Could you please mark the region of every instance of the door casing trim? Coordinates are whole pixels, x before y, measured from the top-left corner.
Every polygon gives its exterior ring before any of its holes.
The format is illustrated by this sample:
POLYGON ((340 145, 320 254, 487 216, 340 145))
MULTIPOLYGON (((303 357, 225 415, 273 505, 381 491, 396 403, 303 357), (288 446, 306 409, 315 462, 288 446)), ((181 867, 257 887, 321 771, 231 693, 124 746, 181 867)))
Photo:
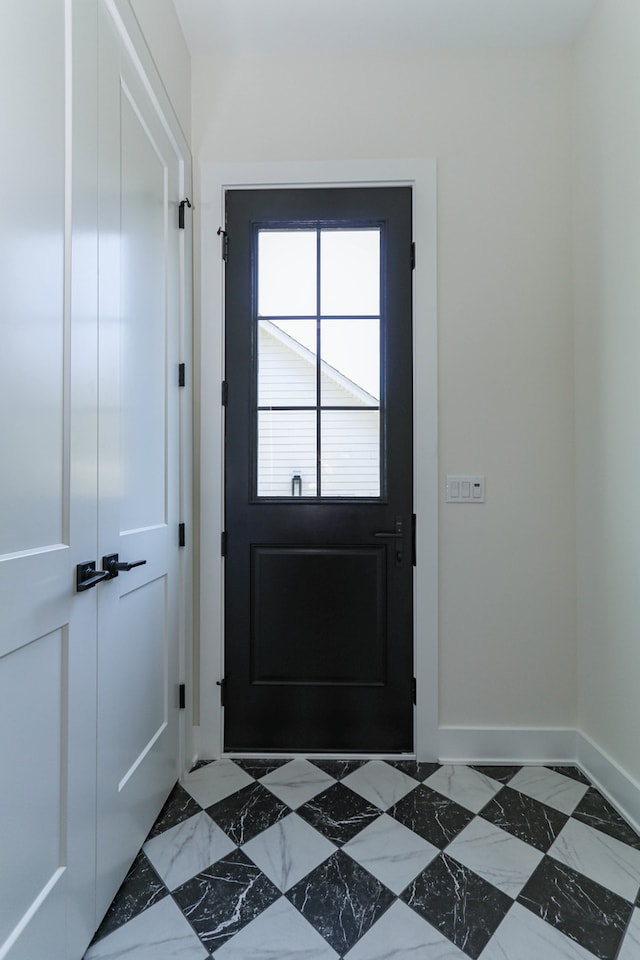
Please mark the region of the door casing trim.
POLYGON ((199 500, 199 574, 196 601, 200 632, 194 648, 194 690, 196 706, 193 759, 214 759, 223 756, 222 713, 214 682, 223 676, 223 562, 220 553, 223 513, 223 411, 220 394, 224 371, 224 272, 218 228, 224 224, 225 190, 277 187, 370 186, 411 186, 413 190, 413 227, 416 255, 414 278, 413 349, 414 379, 414 511, 417 516, 417 566, 414 572, 414 645, 417 692, 414 739, 415 755, 420 761, 438 758, 438 589, 437 296, 437 199, 435 158, 406 159, 299 162, 203 164, 196 174, 199 197, 196 206, 197 255, 195 259, 196 283, 195 371, 196 375, 195 454, 196 496, 199 500))

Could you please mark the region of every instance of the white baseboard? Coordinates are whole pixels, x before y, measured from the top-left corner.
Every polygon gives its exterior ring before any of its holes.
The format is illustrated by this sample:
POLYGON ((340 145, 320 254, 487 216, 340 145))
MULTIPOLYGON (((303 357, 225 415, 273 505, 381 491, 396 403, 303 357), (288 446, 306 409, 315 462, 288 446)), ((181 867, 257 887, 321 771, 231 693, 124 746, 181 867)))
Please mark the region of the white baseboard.
POLYGON ((441 726, 439 730, 439 757, 441 763, 508 764, 521 764, 550 763, 559 764, 576 762, 576 733, 575 729, 549 728, 470 728, 441 726))
POLYGON ((439 761, 443 763, 486 764, 576 764, 630 825, 640 835, 640 785, 598 746, 579 730, 559 728, 474 728, 441 726, 439 730, 439 761))
POLYGON ((640 834, 640 784, 631 777, 610 757, 584 734, 577 731, 577 750, 576 759, 579 766, 598 789, 619 812, 638 834, 640 834))

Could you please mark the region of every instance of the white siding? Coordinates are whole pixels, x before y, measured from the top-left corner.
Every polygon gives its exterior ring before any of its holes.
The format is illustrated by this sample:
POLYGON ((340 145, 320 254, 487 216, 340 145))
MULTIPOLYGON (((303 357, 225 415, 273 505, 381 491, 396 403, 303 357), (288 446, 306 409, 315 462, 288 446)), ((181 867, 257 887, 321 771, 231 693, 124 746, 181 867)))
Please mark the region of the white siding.
POLYGON ((291 481, 294 473, 299 473, 302 479, 302 496, 316 496, 316 411, 276 411, 260 413, 258 433, 258 496, 282 497, 291 496, 291 481))
POLYGON ((316 406, 316 374, 314 365, 303 356, 296 354, 284 343, 269 333, 262 322, 259 326, 259 382, 258 401, 259 406, 281 406, 285 405, 308 406, 316 406))
POLYGON ((322 411, 322 494, 328 496, 350 496, 355 497, 380 496, 379 439, 379 411, 353 409, 353 411, 322 411))
MULTIPOLYGON (((354 406, 353 411, 324 411, 322 421, 322 494, 330 496, 379 496, 379 412, 363 409, 363 401, 324 370, 322 376, 323 403, 354 406)), ((258 421, 258 496, 291 497, 291 482, 294 472, 302 476, 302 496, 316 496, 316 411, 260 411, 258 421)), ((313 355, 300 354, 260 325, 259 332, 259 406, 316 405, 316 373, 313 355)))

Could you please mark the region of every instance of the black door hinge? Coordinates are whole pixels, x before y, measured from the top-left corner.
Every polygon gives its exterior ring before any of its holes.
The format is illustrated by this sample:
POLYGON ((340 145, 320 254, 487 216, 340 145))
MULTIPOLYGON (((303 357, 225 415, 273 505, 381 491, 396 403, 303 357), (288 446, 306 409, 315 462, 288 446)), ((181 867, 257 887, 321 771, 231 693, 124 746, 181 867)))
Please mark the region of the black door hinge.
POLYGON ((228 402, 228 382, 226 381, 222 381, 221 388, 221 402, 223 407, 226 407, 228 402))
POLYGON ((417 703, 417 686, 416 679, 414 676, 411 683, 412 701, 415 706, 417 703))
POLYGON ((221 556, 226 558, 227 552, 227 534, 225 530, 221 534, 221 556))
POLYGON ((178 224, 180 230, 185 228, 185 205, 191 208, 192 204, 188 198, 186 198, 179 203, 179 220, 178 224))
POLYGON ((223 708, 226 704, 226 679, 221 680, 216 682, 216 685, 220 687, 221 701, 221 705, 223 708))
POLYGON ((179 699, 179 709, 185 709, 186 705, 186 686, 183 682, 182 684, 180 684, 178 689, 179 699))
POLYGON ((186 363, 178 363, 178 387, 185 387, 186 383, 186 363))
POLYGON ((229 241, 227 232, 220 226, 217 231, 217 235, 222 237, 222 258, 225 263, 228 262, 228 257, 229 241))
POLYGON ((412 566, 416 567, 417 563, 417 518, 416 514, 412 514, 411 537, 411 548, 412 566))
POLYGON ((178 526, 179 526, 179 547, 186 547, 186 525, 184 522, 180 522, 178 526))
POLYGON ((412 242, 411 245, 411 255, 410 253, 411 271, 415 270, 416 262, 416 253, 415 242, 412 242))

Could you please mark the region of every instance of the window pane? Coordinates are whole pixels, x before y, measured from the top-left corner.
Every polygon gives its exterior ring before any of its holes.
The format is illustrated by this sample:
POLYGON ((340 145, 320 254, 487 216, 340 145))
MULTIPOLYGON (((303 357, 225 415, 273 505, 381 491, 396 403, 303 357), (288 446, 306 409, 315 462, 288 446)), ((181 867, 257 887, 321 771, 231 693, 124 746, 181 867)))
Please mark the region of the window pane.
POLYGON ((380 426, 379 411, 357 410, 345 411, 322 411, 321 418, 321 496, 360 497, 380 497, 380 426))
POLYGON ((258 497, 290 497, 297 494, 297 484, 292 483, 295 477, 300 477, 300 496, 315 496, 317 491, 316 476, 316 412, 312 411, 258 411, 258 470, 257 493, 258 497))
POLYGON ((323 315, 345 316, 350 315, 380 315, 380 229, 370 230, 338 230, 321 232, 321 311, 323 315))
POLYGON ((316 406, 316 320, 271 321, 261 320, 258 324, 258 406, 316 406))
POLYGON ((317 231, 291 231, 260 231, 258 237, 258 312, 260 316, 296 316, 315 315, 317 310, 317 231))
POLYGON ((321 324, 321 351, 322 369, 321 388, 322 404, 332 406, 359 406, 378 405, 380 397, 380 321, 355 319, 346 320, 322 319, 321 324))

